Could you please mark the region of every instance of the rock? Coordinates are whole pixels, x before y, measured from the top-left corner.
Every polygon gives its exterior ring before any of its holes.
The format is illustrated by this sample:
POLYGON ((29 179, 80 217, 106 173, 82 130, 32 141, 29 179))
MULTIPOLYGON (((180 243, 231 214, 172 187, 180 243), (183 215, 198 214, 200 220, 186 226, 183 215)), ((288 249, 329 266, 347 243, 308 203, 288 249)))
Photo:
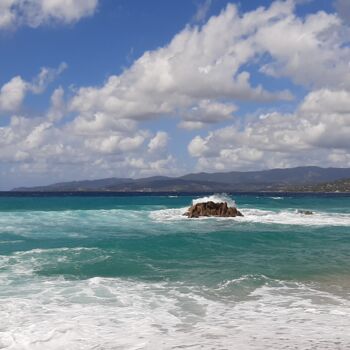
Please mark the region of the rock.
POLYGON ((315 214, 311 211, 307 210, 297 210, 298 215, 299 214, 306 215, 312 215, 315 214))
POLYGON ((184 215, 190 218, 196 218, 205 216, 206 217, 212 216, 217 217, 230 217, 243 216, 243 214, 234 207, 228 207, 227 202, 217 203, 210 201, 209 202, 199 203, 192 205, 184 215))

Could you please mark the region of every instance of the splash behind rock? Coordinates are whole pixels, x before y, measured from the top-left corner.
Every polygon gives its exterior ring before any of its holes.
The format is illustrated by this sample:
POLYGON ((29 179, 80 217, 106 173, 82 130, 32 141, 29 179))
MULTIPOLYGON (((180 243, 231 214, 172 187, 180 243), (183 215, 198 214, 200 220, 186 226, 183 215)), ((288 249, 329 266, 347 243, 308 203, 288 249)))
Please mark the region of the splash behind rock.
POLYGON ((234 207, 228 207, 227 202, 217 203, 211 201, 207 201, 209 202, 199 203, 192 205, 184 215, 190 218, 207 217, 213 216, 214 217, 230 217, 243 216, 243 214, 234 207))

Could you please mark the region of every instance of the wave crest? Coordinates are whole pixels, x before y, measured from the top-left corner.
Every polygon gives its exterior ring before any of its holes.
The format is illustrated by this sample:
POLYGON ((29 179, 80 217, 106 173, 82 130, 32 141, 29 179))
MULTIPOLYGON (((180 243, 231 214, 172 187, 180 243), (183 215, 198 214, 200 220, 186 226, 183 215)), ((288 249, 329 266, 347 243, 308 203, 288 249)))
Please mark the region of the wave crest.
POLYGON ((208 202, 211 201, 215 203, 222 203, 227 202, 228 206, 236 208, 236 204, 234 200, 227 194, 225 193, 221 193, 223 194, 216 194, 199 198, 195 199, 193 199, 192 204, 193 205, 200 203, 208 202))

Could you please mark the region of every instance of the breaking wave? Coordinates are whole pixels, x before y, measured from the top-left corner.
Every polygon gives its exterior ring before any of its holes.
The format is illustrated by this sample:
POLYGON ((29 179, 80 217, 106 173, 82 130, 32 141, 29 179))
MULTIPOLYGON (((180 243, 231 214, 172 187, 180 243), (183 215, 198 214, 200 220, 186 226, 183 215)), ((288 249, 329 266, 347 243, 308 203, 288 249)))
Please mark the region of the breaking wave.
POLYGON ((334 213, 316 212, 312 215, 306 215, 294 212, 296 210, 288 210, 274 211, 255 209, 242 209, 243 217, 225 218, 209 217, 205 217, 193 219, 189 219, 183 215, 187 208, 181 208, 179 209, 165 209, 151 212, 150 217, 151 219, 162 222, 181 220, 183 221, 192 220, 200 221, 205 220, 215 220, 236 221, 242 223, 253 223, 270 224, 291 225, 320 226, 350 226, 350 214, 334 213))
POLYGON ((234 200, 228 195, 224 193, 222 194, 216 194, 199 198, 193 199, 192 204, 193 205, 200 203, 207 202, 211 201, 215 203, 220 203, 227 202, 228 206, 232 207, 236 207, 236 204, 234 200))
POLYGON ((350 325, 349 317, 350 305, 347 299, 316 289, 301 283, 288 283, 255 276, 244 276, 240 279, 229 281, 217 287, 216 296, 209 296, 201 287, 185 286, 180 283, 145 283, 114 278, 110 279, 97 277, 82 281, 50 280, 33 281, 17 288, 16 295, 3 296, 0 309, 7 327, 0 334, 0 347, 6 349, 122 349, 173 349, 180 348, 203 349, 230 349, 233 343, 239 349, 286 349, 296 348, 339 349, 350 343, 349 329, 350 325), (239 300, 227 300, 221 297, 230 292, 230 288, 244 287, 258 282, 260 286, 252 288, 250 297, 239 300))

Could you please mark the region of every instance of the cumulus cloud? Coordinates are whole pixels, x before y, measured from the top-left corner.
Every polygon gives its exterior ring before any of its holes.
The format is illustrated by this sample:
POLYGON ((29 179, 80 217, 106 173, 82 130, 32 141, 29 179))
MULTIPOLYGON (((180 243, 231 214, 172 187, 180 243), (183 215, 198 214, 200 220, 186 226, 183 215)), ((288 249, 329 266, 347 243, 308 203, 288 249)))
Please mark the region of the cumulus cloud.
POLYGON ((320 113, 324 114, 329 113, 334 113, 341 114, 346 113, 350 114, 350 91, 344 90, 330 90, 325 88, 309 93, 304 100, 301 106, 301 111, 308 113, 320 113))
POLYGON ((1 0, 0 5, 0 29, 5 29, 14 28, 20 26, 24 26, 37 27, 44 24, 49 24, 53 22, 66 24, 73 23, 84 17, 91 16, 96 11, 98 4, 98 0, 1 0))
POLYGON ((178 126, 188 129, 201 128, 209 123, 220 122, 228 118, 231 113, 216 113, 216 119, 211 109, 215 104, 222 104, 224 100, 261 102, 292 99, 291 93, 287 91, 271 92, 260 85, 252 86, 250 79, 251 72, 243 68, 249 63, 259 65, 261 73, 277 78, 287 77, 297 84, 315 88, 327 87, 338 88, 340 84, 345 88, 350 87, 350 73, 349 68, 350 50, 347 44, 349 29, 345 27, 337 15, 320 12, 301 18, 296 15, 294 10, 295 1, 277 1, 267 8, 261 8, 241 15, 236 6, 231 4, 217 16, 213 16, 202 26, 188 26, 178 34, 164 47, 145 53, 120 75, 110 76, 102 86, 80 88, 70 104, 71 111, 79 113, 81 125, 95 124, 98 113, 101 127, 110 127, 111 120, 128 120, 140 121, 157 118, 167 115, 179 115, 182 119, 178 126), (204 101, 211 101, 206 106, 204 101))
POLYGON ((340 83, 344 87, 350 88, 350 78, 349 63, 350 51, 348 46, 349 40, 349 28, 343 26, 342 22, 337 15, 323 12, 309 15, 303 20, 292 13, 268 26, 263 26, 259 28, 256 34, 256 41, 262 50, 265 50, 273 59, 262 66, 261 71, 265 74, 275 77, 288 77, 297 84, 313 88, 319 88, 324 86, 331 87, 339 87, 340 83))
POLYGON ((229 169, 233 167, 242 169, 284 167, 306 164, 328 165, 333 164, 349 166, 350 134, 350 116, 349 93, 344 91, 332 91, 324 89, 310 92, 295 112, 290 114, 270 113, 258 116, 242 125, 233 125, 211 132, 205 137, 197 136, 189 143, 188 150, 191 155, 198 158, 198 169, 229 169))
POLYGON ((47 119, 52 122, 58 121, 64 117, 66 112, 66 105, 64 99, 64 89, 61 87, 55 89, 51 97, 51 106, 47 114, 47 119))
POLYGON ((139 149, 145 140, 145 135, 139 132, 132 136, 126 136, 122 134, 114 134, 107 137, 105 136, 97 138, 90 138, 85 140, 84 144, 88 150, 89 149, 98 153, 109 154, 114 154, 134 151, 139 149))
POLYGON ((2 28, 6 28, 12 25, 15 19, 15 14, 12 12, 11 7, 13 6, 14 2, 14 0, 4 0, 0 2, 0 29, 2 28))
MULTIPOLYGON (((284 2, 275 2, 268 11, 263 8, 245 15, 245 24, 256 23, 256 30, 252 39, 255 44, 255 49, 262 54, 261 59, 263 63, 259 72, 276 78, 287 77, 296 84, 314 89, 307 94, 294 113, 287 114, 276 112, 261 114, 254 118, 250 117, 224 128, 211 132, 206 136, 195 136, 188 146, 189 154, 198 159, 197 170, 255 169, 260 168, 285 167, 306 164, 349 166, 350 132, 350 107, 349 103, 350 79, 349 29, 336 14, 320 12, 301 18, 294 13, 292 0, 284 2), (266 23, 266 16, 270 16, 275 20, 266 23)), ((339 7, 343 1, 338 1, 339 7)), ((196 124, 188 126, 194 128, 196 124)))
POLYGON ((25 96, 28 86, 26 82, 19 76, 16 76, 2 86, 0 90, 0 111, 13 111, 19 108, 25 96))
MULTIPOLYGON (((288 3, 266 9, 261 9, 241 16, 236 6, 231 4, 217 16, 212 17, 204 26, 188 26, 173 38, 167 46, 145 53, 120 75, 110 76, 102 86, 80 88, 71 102, 71 110, 80 114, 82 124, 95 123, 95 119, 91 117, 98 113, 105 116, 105 121, 115 119, 141 121, 155 118, 166 115, 182 115, 186 122, 205 124, 209 114, 212 122, 216 121, 211 110, 215 104, 222 103, 223 98, 238 101, 261 101, 290 100, 293 96, 287 91, 270 92, 259 85, 253 87, 250 81, 250 73, 243 69, 244 65, 256 58, 259 53, 255 38, 258 26, 270 26, 279 19, 283 20, 292 10, 292 6, 288 3), (207 107, 209 109, 202 114, 203 118, 197 115, 193 121, 189 116, 194 107, 202 110, 207 107), (211 104, 205 105, 205 100, 211 100, 211 104)), ((217 121, 222 121, 223 115, 219 111, 217 121)), ((188 127, 188 123, 182 123, 181 126, 188 127)))
POLYGON ((106 130, 102 133, 97 132, 93 133, 83 132, 75 128, 75 120, 65 118, 67 105, 64 96, 64 90, 60 87, 55 90, 51 97, 51 105, 44 115, 30 118, 20 115, 15 115, 11 117, 9 125, 0 127, 0 161, 1 165, 7 164, 7 173, 24 174, 38 178, 44 174, 56 179, 82 178, 94 178, 104 176, 138 176, 147 175, 155 173, 171 173, 176 170, 175 161, 167 149, 168 135, 164 132, 153 133, 145 129, 106 130))
POLYGON ((37 94, 44 92, 48 85, 60 75, 67 67, 67 63, 61 63, 58 68, 51 68, 43 67, 37 77, 34 78, 32 82, 25 81, 22 77, 18 76, 14 77, 8 82, 3 85, 0 89, 0 111, 11 112, 15 111, 19 109, 27 93, 30 92, 37 94))
POLYGON ((169 137, 167 133, 163 131, 158 131, 155 136, 151 139, 148 145, 148 150, 151 152, 160 152, 166 149, 167 144, 169 139, 169 137))
POLYGON ((183 121, 179 123, 179 127, 190 130, 195 129, 200 129, 208 124, 212 124, 227 120, 232 118, 232 113, 238 109, 234 104, 230 103, 213 102, 209 100, 202 100, 195 106, 189 109, 182 114, 183 121))
MULTIPOLYGON (((0 160, 19 172, 56 172, 57 176, 85 177, 114 176, 139 176, 180 171, 175 159, 168 149, 170 131, 151 131, 146 128, 146 122, 158 118, 176 118, 179 127, 192 131, 208 126, 218 128, 205 135, 204 130, 188 144, 189 155, 197 159, 197 170, 218 170, 284 167, 305 164, 349 166, 350 132, 350 69, 349 27, 336 13, 319 12, 300 17, 295 12, 295 0, 275 1, 268 8, 262 7, 243 14, 231 3, 219 14, 210 18, 204 25, 188 25, 163 47, 145 53, 120 74, 110 76, 101 85, 80 87, 66 96, 62 88, 57 88, 52 95, 49 110, 36 118, 27 118, 18 112, 6 126, 0 127, 0 160), (279 112, 266 103, 279 107, 280 101, 290 101, 293 97, 289 91, 272 91, 266 86, 256 84, 262 74, 275 80, 275 87, 281 77, 308 92, 292 113, 279 112), (266 112, 245 116, 239 109, 243 102, 247 102, 266 112)), ((0 92, 0 111, 18 111, 26 93, 41 93, 52 80, 64 69, 64 65, 55 70, 43 69, 38 76, 29 83, 18 75, 2 86, 0 92)), ((8 14, 1 12, 0 23, 5 23, 13 15, 10 4, 19 0, 6 0, 0 4, 11 10, 8 14)))

